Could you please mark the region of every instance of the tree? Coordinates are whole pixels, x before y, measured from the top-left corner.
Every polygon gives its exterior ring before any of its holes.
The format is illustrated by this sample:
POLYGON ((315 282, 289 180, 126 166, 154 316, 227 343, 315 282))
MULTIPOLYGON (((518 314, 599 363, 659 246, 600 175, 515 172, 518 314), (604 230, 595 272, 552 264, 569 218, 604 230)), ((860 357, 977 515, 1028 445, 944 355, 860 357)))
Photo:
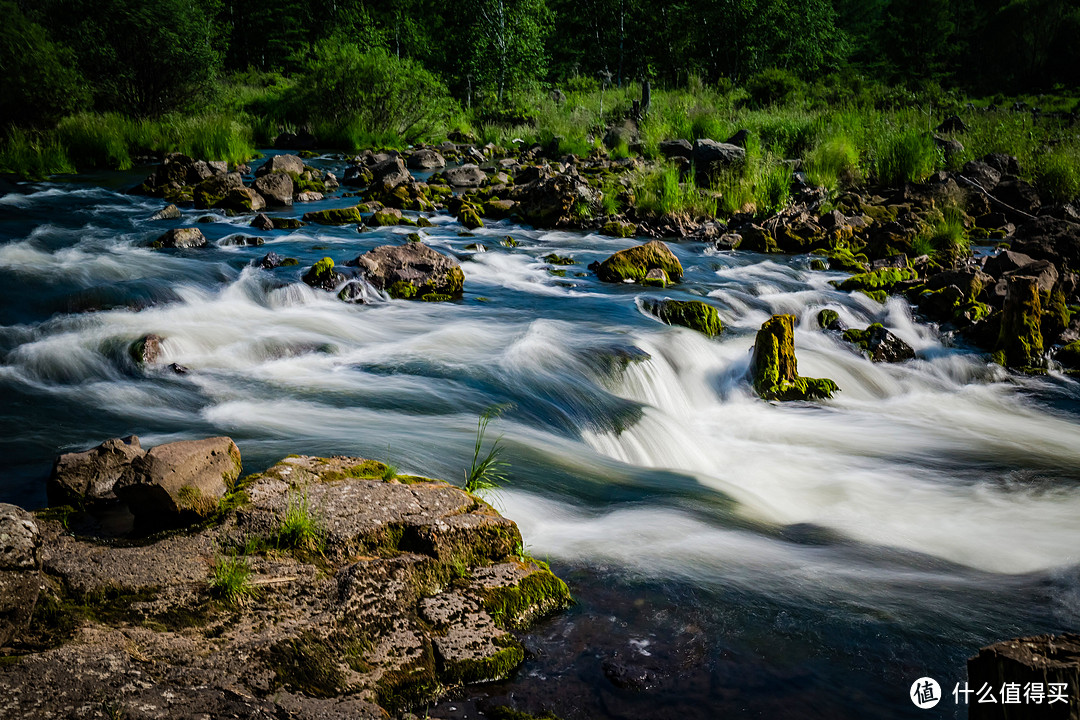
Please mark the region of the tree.
POLYGON ((44 28, 28 19, 13 2, 0 2, 0 15, 5 19, 0 28, 0 127, 12 125, 27 126, 47 126, 85 105, 89 97, 81 78, 75 67, 74 53, 52 41, 44 28))
POLYGON ((550 28, 550 14, 544 0, 465 0, 461 5, 469 20, 464 66, 474 85, 494 94, 496 101, 501 103, 509 89, 520 82, 538 79, 546 69, 545 40, 550 28))

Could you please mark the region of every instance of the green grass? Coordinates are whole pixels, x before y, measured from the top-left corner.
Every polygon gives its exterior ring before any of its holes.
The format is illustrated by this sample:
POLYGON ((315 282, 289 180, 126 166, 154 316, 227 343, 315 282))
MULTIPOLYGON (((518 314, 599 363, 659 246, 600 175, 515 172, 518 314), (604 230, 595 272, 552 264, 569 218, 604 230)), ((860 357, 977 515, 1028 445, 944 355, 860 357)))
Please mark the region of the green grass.
POLYGON ((224 601, 234 605, 241 605, 256 596, 256 589, 251 582, 252 572, 247 558, 239 556, 217 557, 214 564, 210 585, 212 593, 224 601))
POLYGON ((949 262, 953 259, 967 254, 970 250, 970 241, 964 228, 962 211, 955 206, 946 206, 937 216, 930 220, 912 242, 912 252, 916 255, 928 255, 939 261, 949 262))
POLYGON ((860 156, 856 143, 848 135, 838 134, 823 139, 808 154, 806 160, 806 169, 807 179, 814 185, 824 187, 831 191, 850 186, 858 182, 860 178, 859 162, 860 156))
POLYGON ((278 547, 282 549, 298 550, 306 552, 316 552, 321 550, 322 540, 322 532, 321 525, 306 493, 290 493, 286 510, 282 518, 276 535, 278 547))
POLYGON ((634 182, 634 193, 637 208, 641 211, 658 215, 685 213, 695 216, 715 216, 717 211, 717 202, 714 194, 697 188, 693 171, 682 179, 680 169, 670 164, 635 175, 634 182))
POLYGON ((1035 161, 1034 177, 1036 186, 1042 198, 1057 203, 1066 203, 1080 197, 1080 153, 1076 148, 1064 149, 1056 148, 1038 157, 1035 161))
POLYGON ((486 454, 481 455, 488 426, 491 421, 499 416, 505 408, 493 407, 484 411, 478 419, 473 458, 469 468, 465 473, 464 490, 474 494, 501 487, 507 480, 506 469, 510 464, 500 460, 502 448, 499 438, 490 446, 486 454))
POLYGON ((68 156, 66 150, 54 136, 39 134, 17 128, 11 130, 7 138, 0 142, 0 172, 17 174, 30 179, 39 180, 54 174, 71 173, 75 172, 75 167, 68 156))
POLYGON ((909 128, 886 134, 880 138, 875 154, 875 174, 880 185, 897 186, 910 182, 914 183, 921 182, 942 166, 943 159, 931 136, 919 130, 909 128))

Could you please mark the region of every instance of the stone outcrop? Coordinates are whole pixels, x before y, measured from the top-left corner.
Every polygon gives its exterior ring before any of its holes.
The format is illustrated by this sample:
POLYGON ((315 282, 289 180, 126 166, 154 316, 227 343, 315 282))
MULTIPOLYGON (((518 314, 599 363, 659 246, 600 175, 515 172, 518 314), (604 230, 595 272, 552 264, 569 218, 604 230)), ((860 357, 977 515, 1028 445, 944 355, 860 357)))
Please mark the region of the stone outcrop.
POLYGON ((714 337, 722 332, 723 326, 716 308, 701 301, 681 301, 666 299, 661 301, 646 302, 644 306, 645 310, 659 319, 666 324, 680 326, 695 330, 709 337, 714 337))
POLYGON ((896 363, 915 358, 915 352, 910 346, 879 323, 874 323, 864 330, 848 329, 843 332, 843 339, 860 348, 874 362, 896 363))
POLYGON ((974 695, 968 705, 968 720, 1075 720, 1080 712, 1080 635, 1066 633, 1060 636, 1044 635, 1007 640, 980 649, 977 655, 967 660, 968 681, 966 686, 977 691, 985 685, 991 687, 997 702, 974 702, 974 695), (1037 684, 1042 691, 1042 703, 1027 702, 1021 694, 1021 701, 1014 704, 1003 704, 1001 694, 1006 683, 1018 685, 1021 693, 1032 684, 1037 684), (1065 699, 1049 701, 1059 695, 1065 699))
POLYGON ((136 436, 106 440, 100 445, 87 451, 62 454, 56 459, 46 488, 50 505, 73 505, 80 506, 112 502, 117 499, 112 487, 120 480, 133 473, 132 463, 146 454, 136 436))
MULTIPOLYGON (((38 599, 41 585, 40 570, 41 566, 40 549, 41 539, 37 524, 31 514, 13 505, 0 504, 0 647, 4 647, 26 630, 38 599)), ((0 700, 0 710, 3 710, 3 700, 0 700)))
POLYGON ((156 248, 181 249, 204 248, 208 246, 208 241, 199 228, 174 228, 161 235, 152 245, 156 248))
MULTIPOLYGON (((227 497, 227 510, 197 528, 139 543, 107 544, 72 534, 54 520, 40 519, 40 549, 17 556, 20 572, 46 571, 35 579, 45 611, 0 639, 0 646, 16 639, 16 655, 0 666, 0 710, 13 717, 66 718, 72 706, 102 707, 103 697, 114 714, 140 720, 229 716, 243 718, 291 717, 300 720, 351 720, 401 715, 465 684, 506 678, 525 658, 518 632, 539 617, 570 604, 568 587, 545 567, 522 554, 519 529, 481 500, 445 483, 416 476, 400 476, 382 463, 360 458, 290 456, 265 472, 249 477, 227 497)), ((9 576, 7 555, 0 555, 0 584, 9 576)), ((22 538, 29 515, 16 510, 22 538)), ((6 532, 7 509, 0 505, 0 533, 6 532)))

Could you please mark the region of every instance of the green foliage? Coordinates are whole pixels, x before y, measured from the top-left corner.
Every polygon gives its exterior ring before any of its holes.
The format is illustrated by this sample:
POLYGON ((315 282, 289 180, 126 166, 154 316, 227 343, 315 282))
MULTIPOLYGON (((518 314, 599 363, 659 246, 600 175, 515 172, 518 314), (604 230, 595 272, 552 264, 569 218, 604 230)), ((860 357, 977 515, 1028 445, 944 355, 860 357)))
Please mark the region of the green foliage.
POLYGON ((43 27, 30 21, 14 2, 1 2, 0 15, 4 19, 0 26, 0 126, 44 127, 84 105, 90 97, 76 68, 74 55, 66 48, 54 42, 43 27))
POLYGON ((75 172, 75 168, 68 157, 65 148, 51 135, 43 135, 12 127, 7 138, 0 142, 0 172, 11 173, 31 179, 43 179, 51 174, 75 172))
POLYGON ((808 154, 806 166, 807 179, 813 184, 824 187, 832 191, 855 184, 859 179, 859 151, 853 140, 848 136, 837 134, 822 141, 808 154))
POLYGON ((451 113, 453 103, 444 85, 417 62, 407 59, 400 59, 381 49, 363 51, 358 45, 334 39, 317 43, 304 58, 300 80, 288 93, 289 116, 296 121, 328 121, 342 128, 341 135, 359 143, 367 136, 395 136, 410 142, 433 131, 451 113))
POLYGON ((474 447, 474 454, 470 467, 465 474, 464 489, 470 493, 477 493, 487 490, 496 489, 507 481, 506 469, 510 464, 500 460, 502 449, 499 438, 494 441, 486 453, 481 457, 488 424, 503 413, 506 407, 495 406, 485 410, 479 417, 474 447))
POLYGON ((306 493, 290 493, 286 509, 276 533, 276 541, 279 548, 309 552, 319 552, 322 547, 322 528, 315 511, 306 493))
POLYGON ((1036 162, 1035 178, 1037 187, 1041 196, 1057 203, 1066 203, 1080 197, 1080 152, 1074 147, 1067 149, 1055 149, 1040 156, 1036 162))
POLYGON ((750 78, 746 85, 746 89, 749 94, 749 101, 758 108, 787 102, 798 89, 801 84, 798 78, 790 71, 778 68, 770 68, 761 71, 750 78))
POLYGON ((931 218, 924 226, 912 245, 913 252, 917 255, 925 254, 933 256, 939 263, 950 264, 953 259, 967 255, 970 250, 970 243, 963 222, 963 213, 957 206, 946 206, 942 211, 931 218))
POLYGON ((930 135, 915 129, 906 129, 887 134, 879 140, 875 158, 875 173, 879 183, 888 186, 896 186, 911 182, 921 182, 934 172, 942 163, 941 154, 930 135))
POLYGON ((470 89, 487 93, 495 104, 502 105, 509 91, 517 86, 534 81, 542 76, 546 66, 545 40, 550 29, 551 17, 544 0, 463 0, 458 6, 464 26, 464 40, 461 60, 470 89))
POLYGON ((638 210, 658 215, 665 215, 675 213, 686 213, 696 216, 715 216, 717 207, 716 199, 712 194, 697 188, 693 173, 689 173, 684 180, 680 178, 680 171, 678 167, 667 165, 662 167, 636 175, 634 179, 633 191, 638 210))
POLYGON ((212 593, 226 602, 236 605, 241 605, 256 596, 256 589, 251 582, 252 572, 247 558, 239 556, 227 556, 215 558, 210 585, 212 593))

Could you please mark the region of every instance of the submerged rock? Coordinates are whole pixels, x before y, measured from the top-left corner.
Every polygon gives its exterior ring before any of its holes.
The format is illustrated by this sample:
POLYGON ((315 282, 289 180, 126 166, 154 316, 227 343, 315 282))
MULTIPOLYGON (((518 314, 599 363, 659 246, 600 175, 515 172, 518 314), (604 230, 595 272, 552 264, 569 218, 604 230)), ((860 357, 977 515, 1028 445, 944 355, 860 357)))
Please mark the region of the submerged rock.
POLYGON ((863 350, 873 362, 880 362, 895 363, 915 358, 915 352, 910 346, 879 323, 874 323, 864 330, 852 329, 845 330, 843 334, 844 340, 857 346, 863 350))
POLYGON ((701 301, 681 301, 666 299, 661 301, 645 302, 645 309, 666 324, 681 326, 695 330, 709 337, 714 337, 722 332, 723 326, 716 308, 701 301))
POLYGON ((605 282, 643 281, 651 269, 657 269, 663 271, 671 282, 678 282, 682 279, 683 269, 681 263, 671 250, 662 241, 654 240, 644 244, 618 251, 595 267, 598 278, 605 282))
POLYGON ((241 455, 234 442, 229 437, 216 437, 200 440, 175 442, 158 446, 132 460, 131 472, 125 474, 113 485, 116 496, 128 506, 138 523, 146 527, 174 526, 198 518, 206 518, 217 510, 219 501, 239 477, 241 468, 241 455))
POLYGON ((807 400, 831 398, 839 389, 833 380, 799 377, 794 347, 794 333, 795 315, 773 315, 762 327, 756 335, 751 364, 752 381, 755 391, 765 400, 807 400))
POLYGON ((818 325, 823 329, 838 331, 842 331, 847 329, 845 324, 841 320, 838 312, 834 310, 826 308, 818 312, 817 319, 818 325))
POLYGON ((115 501, 114 485, 120 480, 133 472, 131 463, 145 455, 137 436, 111 439, 88 451, 62 454, 56 459, 47 486, 48 503, 54 506, 65 505, 84 506, 115 501))
POLYGON ((156 334, 147 334, 132 344, 129 350, 130 355, 133 361, 139 365, 143 365, 156 363, 160 357, 161 353, 161 343, 165 339, 156 334))
MULTIPOLYGON (((303 222, 310 222, 322 225, 335 225, 358 224, 364 222, 359 207, 348 207, 350 208, 332 209, 308 212, 303 215, 303 222)), ((275 228, 278 224, 275 220, 275 228)))
POLYGON ((380 246, 360 256, 352 263, 361 269, 368 280, 377 288, 397 299, 447 300, 461 297, 463 290, 464 274, 455 258, 444 255, 419 242, 413 242, 400 246, 380 246))

